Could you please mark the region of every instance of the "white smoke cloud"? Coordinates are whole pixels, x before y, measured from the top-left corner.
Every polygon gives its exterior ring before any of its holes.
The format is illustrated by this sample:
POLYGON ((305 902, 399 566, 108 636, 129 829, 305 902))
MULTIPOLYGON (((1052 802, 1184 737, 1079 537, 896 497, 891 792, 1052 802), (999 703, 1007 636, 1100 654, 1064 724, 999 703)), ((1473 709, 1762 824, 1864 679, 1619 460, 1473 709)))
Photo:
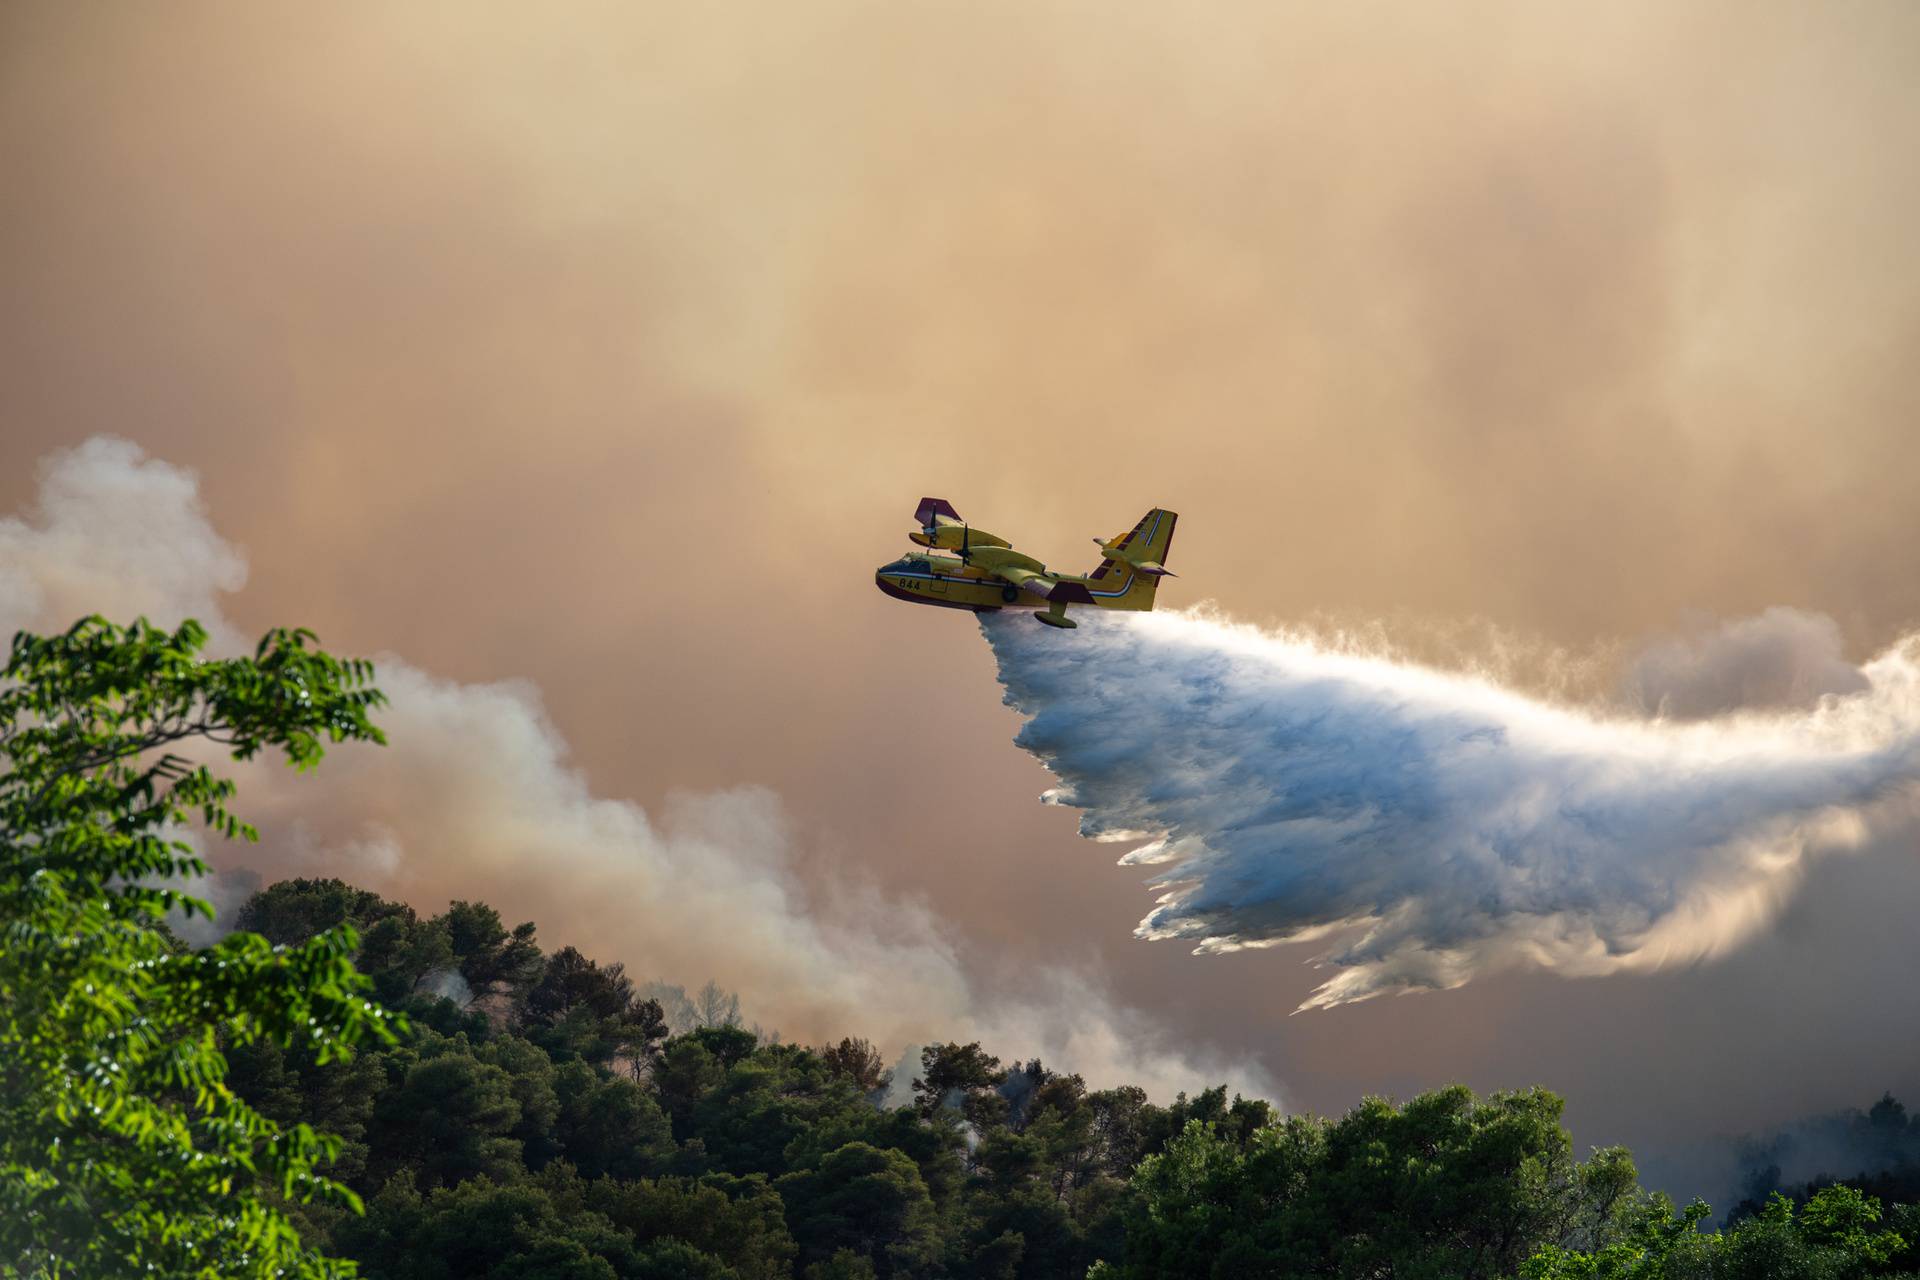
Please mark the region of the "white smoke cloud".
POLYGON ((98 436, 42 462, 37 502, 28 519, 0 518, 0 636, 33 626, 65 626, 87 614, 111 608, 124 622, 139 614, 170 626, 192 616, 208 626, 216 644, 229 650, 238 642, 219 609, 219 594, 240 590, 247 576, 244 555, 215 532, 200 500, 195 473, 147 458, 139 447, 123 439, 98 436))
POLYGON ((1830 617, 1777 606, 1760 614, 1650 645, 1635 658, 1622 683, 1628 703, 1649 714, 1682 719, 1704 718, 1736 709, 1796 708, 1810 706, 1824 696, 1862 693, 1870 687, 1866 675, 1844 658, 1839 627, 1830 617))
POLYGON ((422 976, 415 988, 418 992, 435 996, 451 1001, 463 1009, 473 1001, 474 993, 462 974, 457 969, 447 968, 434 970, 422 976))
MULTIPOLYGON (((200 913, 188 914, 182 909, 168 913, 167 923, 174 933, 194 948, 210 946, 231 931, 225 921, 231 921, 247 900, 265 885, 257 870, 246 867, 234 867, 224 871, 210 870, 207 874, 193 877, 185 883, 158 880, 151 882, 184 891, 209 906, 214 914, 211 919, 200 913)), ((196 856, 205 860, 207 840, 201 832, 184 833, 196 856)))
MULTIPOLYGON (((675 798, 658 818, 632 802, 592 795, 530 683, 467 684, 438 678, 394 656, 378 657, 378 682, 393 702, 378 718, 392 746, 338 748, 317 773, 297 776, 263 761, 245 767, 239 807, 263 829, 263 845, 243 852, 250 873, 337 876, 432 912, 454 897, 487 899, 511 920, 534 918, 551 946, 566 941, 641 974, 712 979, 743 994, 756 1016, 800 1038, 864 1035, 886 1046, 977 1038, 993 1053, 1037 1055, 1098 1085, 1133 1081, 1164 1097, 1224 1080, 1243 1092, 1277 1099, 1274 1082, 1256 1065, 1179 1045, 1148 1016, 1122 1006, 1089 974, 1063 966, 1020 973, 1016 989, 971 965, 928 908, 854 882, 802 886, 794 871, 794 837, 776 795, 753 787, 675 798)), ((96 439, 45 462, 37 509, 26 519, 0 521, 0 627, 51 630, 91 611, 122 619, 138 611, 165 626, 196 616, 229 652, 241 642, 218 600, 245 580, 245 561, 210 525, 191 472, 149 458, 129 442, 96 439)), ((208 841, 213 858, 235 856, 208 841)))
MULTIPOLYGON (((984 620, 1010 704, 1030 717, 1017 738, 1060 778, 1049 799, 1083 809, 1081 832, 1093 839, 1146 841, 1121 861, 1157 865, 1158 904, 1136 930, 1143 939, 1184 938, 1206 952, 1341 936, 1321 960, 1336 971, 1301 1007, 1327 1007, 1398 989, 1455 987, 1488 970, 1525 963, 1582 976, 1698 959, 1732 946, 1769 918, 1796 883, 1810 851, 1859 843, 1874 820, 1902 815, 1920 768, 1920 668, 1910 643, 1859 669, 1861 691, 1792 715, 1743 714, 1690 724, 1608 717, 1532 700, 1480 679, 1329 649, 1309 640, 1187 615, 1082 616, 1079 630, 1063 637, 1016 618, 984 620)), ((1705 707, 1716 661, 1709 651, 1686 663, 1653 663, 1649 671, 1685 670, 1664 687, 1705 707)))

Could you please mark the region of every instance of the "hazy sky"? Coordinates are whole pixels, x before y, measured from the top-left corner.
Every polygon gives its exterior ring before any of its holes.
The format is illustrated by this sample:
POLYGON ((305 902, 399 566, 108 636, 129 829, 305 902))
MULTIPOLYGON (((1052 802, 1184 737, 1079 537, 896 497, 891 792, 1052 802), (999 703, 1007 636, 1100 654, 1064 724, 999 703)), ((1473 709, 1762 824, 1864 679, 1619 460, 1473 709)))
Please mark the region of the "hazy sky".
MULTIPOLYGON (((926 493, 1063 567, 1158 504, 1183 513, 1163 600, 1262 621, 1326 617, 1595 656, 1586 684, 1606 689, 1612 660, 1676 632, 1785 604, 1833 618, 1856 660, 1920 625, 1920 240, 1920 8, 1910 4, 1092 4, 60 5, 0 5, 0 513, 30 507, 40 458, 104 432, 196 472, 212 521, 251 566, 228 611, 243 630, 300 621, 344 651, 389 651, 446 680, 530 680, 595 792, 657 809, 670 793, 763 783, 780 799, 805 876, 851 873, 934 912, 979 956, 1102 969, 1119 997, 1197 1039, 1258 1058, 1297 1104, 1323 1110, 1448 1080, 1562 1088, 1583 1143, 1731 1129, 1920 1083, 1920 999, 1909 980, 1920 876, 1910 839, 1834 865, 1745 952, 1691 971, 1580 981, 1534 976, 1287 1018, 1316 980, 1289 951, 1206 957, 1132 939, 1143 878, 1035 800, 1048 775, 1016 747, 987 646, 965 616, 898 606, 869 585, 926 493)), ((598 939, 643 974, 646 939, 598 939)), ((543 937, 565 941, 570 923, 542 904, 543 937)))

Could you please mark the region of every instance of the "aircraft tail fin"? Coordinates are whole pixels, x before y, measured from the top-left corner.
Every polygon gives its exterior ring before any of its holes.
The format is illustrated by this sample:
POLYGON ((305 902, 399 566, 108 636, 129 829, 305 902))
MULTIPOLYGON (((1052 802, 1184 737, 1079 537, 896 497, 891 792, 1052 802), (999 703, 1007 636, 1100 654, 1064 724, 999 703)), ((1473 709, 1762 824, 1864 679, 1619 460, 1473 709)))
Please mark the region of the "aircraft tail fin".
POLYGON ((1100 604, 1113 608, 1149 610, 1153 607, 1155 589, 1161 577, 1172 575, 1165 565, 1177 519, 1176 513, 1160 508, 1151 509, 1129 532, 1109 540, 1096 539, 1106 557, 1088 577, 1088 589, 1100 604))

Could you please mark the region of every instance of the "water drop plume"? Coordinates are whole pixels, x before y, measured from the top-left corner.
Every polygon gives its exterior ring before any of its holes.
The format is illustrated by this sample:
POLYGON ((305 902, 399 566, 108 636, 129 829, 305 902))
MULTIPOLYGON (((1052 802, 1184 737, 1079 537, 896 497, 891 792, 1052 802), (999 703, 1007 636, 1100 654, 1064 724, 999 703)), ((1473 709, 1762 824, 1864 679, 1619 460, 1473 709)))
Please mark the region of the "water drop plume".
POLYGON ((1328 976, 1301 1007, 1327 1007, 1397 990, 1456 987, 1487 971, 1524 964, 1585 976, 1697 960, 1735 945, 1773 917, 1817 852, 1859 845, 1875 827, 1907 821, 1920 764, 1920 640, 1904 642, 1859 669, 1859 690, 1791 711, 1744 711, 1691 722, 1545 703, 1479 678, 1331 648, 1310 638, 1186 614, 1089 615, 1065 635, 1010 616, 983 620, 1010 704, 1029 718, 1016 739, 1059 778, 1046 799, 1081 809, 1084 836, 1136 844, 1121 862, 1154 866, 1158 901, 1136 930, 1140 938, 1186 940, 1202 953, 1322 939, 1328 976))

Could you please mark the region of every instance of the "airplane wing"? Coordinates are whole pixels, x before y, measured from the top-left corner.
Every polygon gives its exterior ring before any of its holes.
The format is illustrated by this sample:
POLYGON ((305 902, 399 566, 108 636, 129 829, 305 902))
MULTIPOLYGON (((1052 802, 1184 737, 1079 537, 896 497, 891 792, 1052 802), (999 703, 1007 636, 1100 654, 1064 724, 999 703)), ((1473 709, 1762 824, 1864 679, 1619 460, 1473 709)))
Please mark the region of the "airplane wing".
POLYGON ((1004 539, 983 530, 970 528, 946 499, 927 497, 922 499, 914 514, 920 529, 909 533, 909 540, 921 546, 945 549, 956 549, 966 553, 976 548, 1007 548, 1010 544, 1004 539))
POLYGON ((1053 585, 1045 574, 1019 565, 982 565, 992 575, 1014 586, 1045 598, 1053 585))
POLYGON ((992 575, 1040 598, 1067 603, 1092 603, 1093 599, 1085 585, 1074 581, 1062 581, 1039 568, 1031 567, 1038 563, 1014 553, 1004 558, 995 553, 976 554, 975 563, 992 575))
POLYGON ((947 525, 959 525, 964 522, 951 504, 942 498, 922 497, 915 513, 915 522, 924 529, 933 529, 947 525))

